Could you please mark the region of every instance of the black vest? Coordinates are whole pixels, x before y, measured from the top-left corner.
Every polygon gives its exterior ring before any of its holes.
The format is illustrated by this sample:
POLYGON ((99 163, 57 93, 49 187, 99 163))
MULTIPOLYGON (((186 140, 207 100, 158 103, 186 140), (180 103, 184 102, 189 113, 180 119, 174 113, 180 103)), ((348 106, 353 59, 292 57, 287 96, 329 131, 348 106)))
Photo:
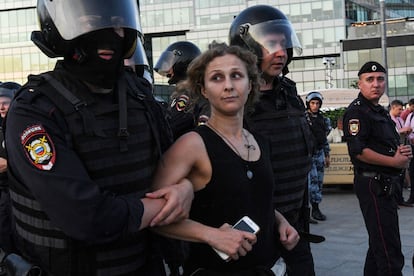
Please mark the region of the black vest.
MULTIPOLYGON (((56 70, 40 76, 31 76, 26 87, 47 96, 63 115, 64 120, 57 123, 66 125, 68 131, 65 135, 68 144, 72 146, 86 167, 90 177, 95 181, 103 192, 119 195, 135 195, 140 198, 148 191, 154 171, 162 151, 169 143, 167 136, 161 131, 168 128, 159 127, 159 113, 149 87, 142 84, 139 79, 124 73, 123 81, 119 82, 117 102, 101 100, 104 95, 90 93, 85 86, 69 76, 66 71, 56 70)), ((117 240, 99 245, 82 243, 73 240, 52 224, 37 201, 25 186, 12 177, 11 193, 17 233, 24 246, 22 254, 28 256, 40 256, 38 260, 31 260, 44 266, 54 275, 136 275, 136 271, 147 261, 149 249, 149 232, 144 230, 134 234, 126 234, 117 240)))
POLYGON ((298 211, 302 208, 304 195, 307 183, 307 175, 309 171, 311 163, 311 157, 313 144, 308 122, 305 115, 305 108, 303 102, 298 96, 294 83, 286 78, 282 78, 279 83, 275 83, 274 88, 270 91, 260 91, 260 101, 255 105, 255 109, 253 113, 248 115, 248 119, 249 127, 266 137, 271 142, 271 158, 275 181, 274 199, 274 207, 282 213, 288 219, 291 224, 295 224, 298 217, 298 211))

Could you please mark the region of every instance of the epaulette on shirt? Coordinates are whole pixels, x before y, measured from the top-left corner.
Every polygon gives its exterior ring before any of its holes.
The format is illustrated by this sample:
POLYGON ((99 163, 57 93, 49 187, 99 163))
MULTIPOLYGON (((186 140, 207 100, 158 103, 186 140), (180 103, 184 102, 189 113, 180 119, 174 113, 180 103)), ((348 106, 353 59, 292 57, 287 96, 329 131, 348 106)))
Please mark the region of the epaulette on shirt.
MULTIPOLYGON (((20 97, 24 97, 27 101, 32 102, 39 97, 42 96, 41 89, 38 89, 43 85, 47 84, 45 79, 39 75, 29 75, 28 77, 28 81, 16 92, 15 97, 16 98, 20 97)), ((46 107, 47 104, 45 102, 43 108, 47 108, 46 107)))
POLYGON ((356 99, 353 103, 354 106, 361 106, 361 101, 358 99, 356 99))

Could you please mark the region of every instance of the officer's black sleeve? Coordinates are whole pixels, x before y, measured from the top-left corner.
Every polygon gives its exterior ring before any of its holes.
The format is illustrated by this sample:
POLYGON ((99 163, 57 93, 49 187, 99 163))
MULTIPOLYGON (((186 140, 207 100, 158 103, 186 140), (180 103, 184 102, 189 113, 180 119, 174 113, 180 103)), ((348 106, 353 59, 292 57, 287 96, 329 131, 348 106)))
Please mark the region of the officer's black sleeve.
POLYGON ((42 99, 29 103, 23 99, 17 99, 13 104, 8 113, 6 136, 7 149, 9 154, 9 168, 15 177, 26 186, 34 196, 50 219, 52 223, 69 236, 75 239, 96 243, 105 242, 115 239, 124 234, 138 231, 144 210, 142 201, 136 196, 118 196, 105 192, 101 192, 97 185, 90 178, 83 164, 74 151, 68 144, 64 132, 51 103, 46 107, 47 99, 43 96, 42 99), (45 153, 49 154, 49 165, 40 167, 36 162, 37 157, 45 153), (31 147, 42 142, 43 146, 38 148, 44 152, 36 152, 36 159, 29 153, 34 153, 31 147), (26 141, 31 132, 36 134, 30 143, 26 141), (39 136, 35 132, 39 130, 39 136))
POLYGON ((370 133, 371 124, 370 123, 367 115, 361 109, 357 108, 350 108, 344 115, 344 119, 343 123, 344 127, 344 136, 347 142, 348 148, 349 153, 351 157, 361 154, 364 148, 367 148, 367 144, 370 133))

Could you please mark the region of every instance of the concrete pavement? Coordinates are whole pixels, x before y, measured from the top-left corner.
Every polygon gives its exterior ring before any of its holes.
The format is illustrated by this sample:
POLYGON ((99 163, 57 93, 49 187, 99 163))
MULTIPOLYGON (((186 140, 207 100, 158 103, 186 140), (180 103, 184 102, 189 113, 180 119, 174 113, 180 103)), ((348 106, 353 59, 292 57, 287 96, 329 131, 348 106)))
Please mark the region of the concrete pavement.
MULTIPOLYGON (((320 206, 323 213, 327 216, 327 220, 311 226, 311 233, 324 235, 327 238, 325 242, 311 245, 315 263, 316 276, 362 276, 365 257, 368 246, 368 237, 359 207, 358 201, 352 189, 344 189, 329 186, 324 188, 323 193, 323 200, 320 206)), ((405 264, 403 272, 403 276, 414 276, 411 260, 414 250, 414 207, 400 207, 399 212, 400 230, 405 264)), ((404 198, 407 199, 409 191, 404 189, 404 198)))

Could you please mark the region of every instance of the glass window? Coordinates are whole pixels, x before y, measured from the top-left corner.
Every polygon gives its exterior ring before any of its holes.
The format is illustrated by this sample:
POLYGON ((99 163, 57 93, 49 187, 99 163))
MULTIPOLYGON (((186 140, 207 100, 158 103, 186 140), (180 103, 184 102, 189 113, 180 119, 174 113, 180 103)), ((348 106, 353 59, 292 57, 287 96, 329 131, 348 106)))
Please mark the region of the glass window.
MULTIPOLYGON (((382 64, 383 64, 382 60, 383 60, 382 50, 381 48, 377 48, 375 49, 371 49, 370 54, 370 60, 373 60, 377 61, 382 64)), ((363 63, 367 61, 370 61, 367 59, 362 61, 364 62, 360 65, 362 66, 363 63)))
POLYGON ((290 17, 290 13, 291 15, 290 9, 290 5, 280 5, 280 9, 284 14, 285 12, 285 14, 289 19, 290 17))
POLYGON ((297 16, 301 15, 301 11, 300 4, 291 4, 290 9, 290 16, 297 16))
POLYGON ((324 14, 323 16, 322 5, 321 1, 315 1, 313 2, 312 3, 312 11, 313 19, 316 20, 323 20, 324 14))
POLYGON ((10 12, 9 16, 10 15, 9 17, 10 27, 16 27, 18 26, 17 17, 18 19, 17 11, 10 11, 9 14, 10 12))
POLYGON ((411 95, 413 95, 414 89, 414 74, 407 74, 407 87, 408 93, 409 95, 411 91, 411 95))
POLYGON ((190 8, 181 8, 183 9, 175 10, 174 9, 173 17, 174 17, 176 22, 173 23, 177 24, 187 24, 193 21, 193 19, 192 21, 193 16, 191 12, 190 8))
POLYGON ((31 53, 30 56, 31 65, 31 69, 35 71, 39 71, 40 70, 39 61, 39 54, 37 53, 31 53))
POLYGON ((303 30, 301 39, 302 47, 307 48, 312 48, 313 46, 313 31, 311 30, 303 30))
POLYGON ((409 67, 414 67, 414 46, 407 46, 406 49, 407 60, 406 60, 408 68, 409 67))
POLYGON ((6 73, 5 70, 5 60, 4 56, 0 56, 0 73, 6 73))
POLYGON ((9 56, 5 56, 4 59, 5 71, 4 69, 5 73, 12 73, 13 71, 14 65, 13 67, 14 61, 13 57, 9 56))
POLYGON ((328 47, 332 45, 332 42, 336 42, 335 29, 336 28, 324 28, 323 31, 323 38, 325 46, 327 46, 328 47))
POLYGON ((344 8, 343 1, 341 0, 336 0, 332 1, 334 2, 333 18, 343 18, 343 12, 344 8))
POLYGON ((314 29, 313 34, 313 47, 320 48, 322 48, 324 43, 324 34, 323 29, 314 29))
POLYGON ((298 22, 308 22, 312 21, 312 14, 311 3, 305 3, 301 4, 301 12, 302 20, 298 22))
MULTIPOLYGON (((173 17, 172 15, 173 11, 178 11, 176 10, 164 10, 162 14, 164 19, 164 23, 167 25, 171 25, 175 23, 179 24, 179 22, 173 22, 173 17)), ((178 13, 179 15, 179 10, 178 13)))
POLYGON ((355 69, 355 70, 359 70, 360 67, 366 62, 373 59, 370 56, 370 51, 368 50, 362 50, 358 52, 358 57, 359 61, 358 65, 355 69))
POLYGON ((398 88, 406 88, 407 86, 407 76, 405 75, 397 75, 399 76, 395 76, 395 81, 396 79, 395 86, 398 88))
POLYGON ((393 48, 388 48, 388 50, 387 54, 394 58, 392 64, 389 60, 389 65, 392 65, 392 67, 406 67, 407 65, 406 47, 391 47, 393 48))
POLYGON ((308 68, 314 68, 315 66, 315 60, 313 59, 305 59, 304 62, 304 69, 306 70, 308 68))
POLYGON ((8 28, 9 26, 9 22, 8 17, 9 19, 9 14, 6 12, 0 12, 0 23, 1 28, 8 28))
POLYGON ((345 67, 346 71, 358 70, 359 68, 359 62, 358 51, 350 51, 344 53, 345 57, 344 59, 345 61, 345 67))
POLYGON ((30 71, 31 67, 30 59, 30 55, 28 54, 22 54, 22 71, 30 71))

